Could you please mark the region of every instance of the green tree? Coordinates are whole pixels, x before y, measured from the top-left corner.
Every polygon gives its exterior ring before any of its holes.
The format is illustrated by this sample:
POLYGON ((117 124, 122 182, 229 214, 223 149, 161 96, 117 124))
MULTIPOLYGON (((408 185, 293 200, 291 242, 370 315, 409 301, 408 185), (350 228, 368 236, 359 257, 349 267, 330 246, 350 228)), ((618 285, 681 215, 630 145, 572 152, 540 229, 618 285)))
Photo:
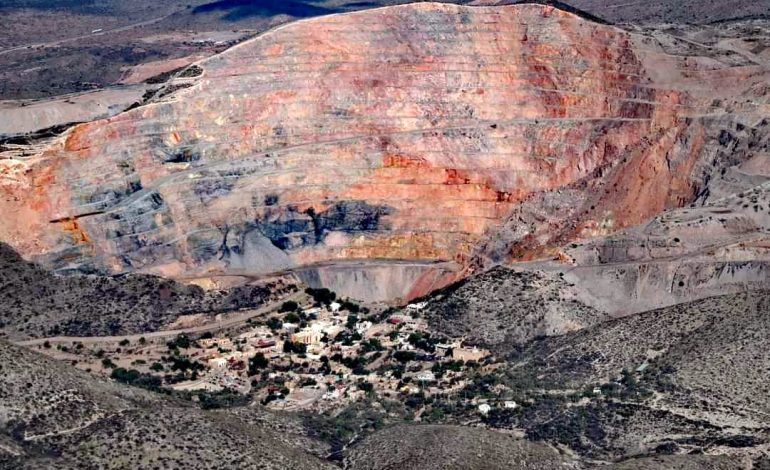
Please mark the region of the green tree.
POLYGON ((267 320, 266 325, 272 330, 276 330, 282 327, 283 322, 279 319, 274 317, 267 320))
POLYGON ((257 375, 260 370, 267 367, 269 363, 268 359, 262 353, 258 353, 248 360, 248 375, 251 376, 257 375))
POLYGON ((305 354, 307 350, 307 346, 305 344, 292 342, 291 340, 286 340, 283 345, 283 352, 290 353, 305 354))
POLYGON ((300 318, 297 314, 292 312, 293 313, 288 313, 284 318, 284 322, 289 323, 295 323, 295 324, 300 322, 300 318))
POLYGON ((336 293, 325 288, 316 289, 312 288, 308 288, 304 291, 313 298, 315 302, 322 304, 329 304, 336 299, 336 293))
POLYGON ((298 303, 294 301, 286 301, 280 306, 279 311, 280 313, 291 312, 292 312, 298 309, 299 307, 298 303))

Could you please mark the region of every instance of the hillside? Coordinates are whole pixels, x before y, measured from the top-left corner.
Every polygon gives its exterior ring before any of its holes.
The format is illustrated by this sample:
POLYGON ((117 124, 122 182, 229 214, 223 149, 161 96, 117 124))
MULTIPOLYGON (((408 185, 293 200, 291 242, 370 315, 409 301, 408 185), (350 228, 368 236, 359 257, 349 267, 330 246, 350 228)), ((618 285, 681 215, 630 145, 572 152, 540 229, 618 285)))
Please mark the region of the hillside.
POLYGON ((529 442, 503 434, 477 428, 454 426, 426 425, 397 425, 376 433, 352 448, 346 460, 346 466, 352 470, 441 469, 506 469, 515 468, 531 470, 548 470, 556 468, 571 469, 581 468, 579 464, 570 458, 543 444, 529 442))
POLYGON ((0 428, 2 436, 0 451, 0 468, 208 468, 225 465, 235 468, 333 468, 294 445, 285 442, 287 437, 264 426, 243 423, 233 415, 202 411, 196 406, 164 397, 153 393, 103 380, 4 342, 0 342, 0 428))
POLYGON ((577 300, 578 294, 576 289, 557 275, 546 275, 534 272, 519 272, 503 267, 498 267, 484 273, 472 276, 431 294, 424 312, 432 328, 446 335, 454 337, 465 337, 469 343, 500 351, 506 351, 538 337, 559 335, 595 325, 607 319, 607 315, 584 304, 577 300))
POLYGON ((769 402, 765 369, 770 359, 765 347, 770 328, 766 313, 770 307, 770 293, 760 291, 711 298, 626 317, 562 336, 537 340, 509 356, 509 363, 496 380, 533 401, 521 414, 496 418, 498 425, 524 427, 531 438, 562 442, 587 455, 616 458, 665 449, 678 453, 693 450, 734 453, 759 451, 767 440, 769 402))
POLYGON ((216 314, 248 307, 257 307, 277 295, 288 291, 291 287, 273 283, 257 286, 244 286, 226 290, 204 290, 196 286, 186 285, 158 277, 143 275, 131 275, 115 277, 91 275, 59 276, 23 259, 5 243, 0 244, 0 335, 17 339, 63 335, 68 336, 91 336, 139 333, 155 331, 172 322, 181 315, 200 313, 216 314))
POLYGON ((486 470, 515 468, 524 470, 553 469, 658 470, 731 470, 764 469, 761 462, 730 455, 666 455, 634 458, 606 465, 581 461, 568 453, 560 452, 549 446, 478 428, 440 425, 397 425, 379 432, 352 447, 346 460, 347 469, 356 470, 432 469, 453 469, 486 470))
MULTIPOLYGON (((215 465, 242 468, 338 468, 315 457, 328 455, 330 445, 311 436, 320 430, 292 414, 264 410, 258 405, 223 410, 203 411, 196 405, 128 386, 106 381, 21 348, 0 341, 0 468, 16 469, 69 468, 210 468, 215 465)), ((543 443, 533 442, 483 428, 445 425, 397 424, 372 433, 344 450, 344 467, 352 470, 457 468, 478 469, 516 468, 524 470, 608 468, 650 470, 720 470, 753 468, 745 458, 729 456, 662 456, 628 459, 616 464, 600 467, 543 443)), ((556 430, 564 424, 556 421, 556 430)))

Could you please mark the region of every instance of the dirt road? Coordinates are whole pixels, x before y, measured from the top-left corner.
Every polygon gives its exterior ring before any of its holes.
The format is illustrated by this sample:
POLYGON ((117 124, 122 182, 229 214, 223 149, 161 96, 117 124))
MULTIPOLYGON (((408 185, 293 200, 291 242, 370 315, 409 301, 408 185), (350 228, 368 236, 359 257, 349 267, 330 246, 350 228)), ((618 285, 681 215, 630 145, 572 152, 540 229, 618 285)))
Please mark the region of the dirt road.
POLYGON ((95 336, 87 337, 59 336, 20 341, 14 343, 23 346, 34 346, 41 345, 47 341, 51 343, 79 342, 85 344, 112 343, 127 339, 133 343, 141 338, 148 340, 174 337, 181 334, 201 333, 215 331, 239 325, 252 318, 263 315, 277 309, 284 302, 290 300, 297 300, 305 294, 298 292, 259 308, 235 313, 228 315, 221 320, 194 327, 137 334, 114 336, 95 336))

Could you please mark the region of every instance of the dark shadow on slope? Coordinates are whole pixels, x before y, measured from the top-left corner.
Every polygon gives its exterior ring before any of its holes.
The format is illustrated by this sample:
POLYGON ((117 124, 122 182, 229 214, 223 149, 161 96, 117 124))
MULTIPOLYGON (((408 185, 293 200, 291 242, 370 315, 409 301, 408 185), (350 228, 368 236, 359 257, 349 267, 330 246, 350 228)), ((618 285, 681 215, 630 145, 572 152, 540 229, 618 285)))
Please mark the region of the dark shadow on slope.
POLYGON ((217 11, 224 11, 228 12, 221 19, 228 21, 238 21, 250 17, 267 17, 284 14, 297 18, 302 18, 325 15, 337 12, 338 10, 313 5, 308 2, 296 1, 274 0, 220 0, 199 6, 193 9, 193 14, 202 13, 207 13, 217 11))
POLYGON ((549 5, 561 10, 575 15, 587 20, 597 23, 607 25, 611 25, 611 22, 600 17, 583 10, 579 9, 568 4, 557 0, 511 0, 500 4, 508 4, 512 5, 525 4, 532 4, 549 5))

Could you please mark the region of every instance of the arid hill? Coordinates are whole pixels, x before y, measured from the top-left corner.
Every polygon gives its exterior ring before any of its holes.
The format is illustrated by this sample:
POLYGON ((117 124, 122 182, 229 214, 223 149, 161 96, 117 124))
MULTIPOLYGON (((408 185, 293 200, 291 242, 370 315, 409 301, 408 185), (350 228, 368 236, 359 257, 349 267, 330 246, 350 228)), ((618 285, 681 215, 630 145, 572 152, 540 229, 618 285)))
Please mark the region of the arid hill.
POLYGON ((547 275, 535 272, 519 272, 503 267, 496 267, 489 271, 470 277, 432 293, 423 312, 433 328, 449 336, 462 337, 470 344, 481 346, 497 351, 505 351, 538 337, 560 335, 598 324, 608 318, 607 314, 584 304, 578 299, 580 291, 557 275, 547 275))
POLYGON ((272 283, 256 286, 243 286, 227 290, 205 290, 197 286, 186 285, 154 276, 142 275, 110 276, 85 275, 59 276, 23 259, 8 246, 0 242, 0 336, 16 340, 38 337, 62 336, 104 336, 155 331, 172 322, 181 315, 203 313, 216 314, 251 307, 258 307, 276 295, 294 288, 288 285, 272 283))
POLYGON ((292 443, 289 435, 271 430, 270 426, 249 424, 233 415, 202 411, 196 406, 132 387, 106 381, 0 340, 0 468, 182 468, 200 469, 221 466, 236 468, 336 468, 303 450, 296 444, 305 440, 300 436, 292 443))
POLYGON ((566 444, 584 455, 615 459, 648 453, 686 453, 693 451, 714 454, 724 453, 745 456, 761 456, 768 440, 768 396, 766 372, 770 357, 765 346, 770 330, 767 313, 770 303, 770 296, 766 290, 751 293, 726 295, 633 315, 558 337, 539 339, 509 355, 509 363, 500 380, 526 396, 537 397, 521 414, 500 418, 498 425, 526 428, 528 437, 566 444), (577 402, 562 398, 573 393, 582 398, 577 402))
POLYGON ((532 443, 503 434, 483 429, 455 426, 427 425, 398 425, 379 432, 352 448, 346 460, 346 465, 355 470, 438 469, 508 469, 515 468, 531 470, 572 469, 582 468, 576 461, 569 457, 558 453, 555 449, 540 443, 532 443))

